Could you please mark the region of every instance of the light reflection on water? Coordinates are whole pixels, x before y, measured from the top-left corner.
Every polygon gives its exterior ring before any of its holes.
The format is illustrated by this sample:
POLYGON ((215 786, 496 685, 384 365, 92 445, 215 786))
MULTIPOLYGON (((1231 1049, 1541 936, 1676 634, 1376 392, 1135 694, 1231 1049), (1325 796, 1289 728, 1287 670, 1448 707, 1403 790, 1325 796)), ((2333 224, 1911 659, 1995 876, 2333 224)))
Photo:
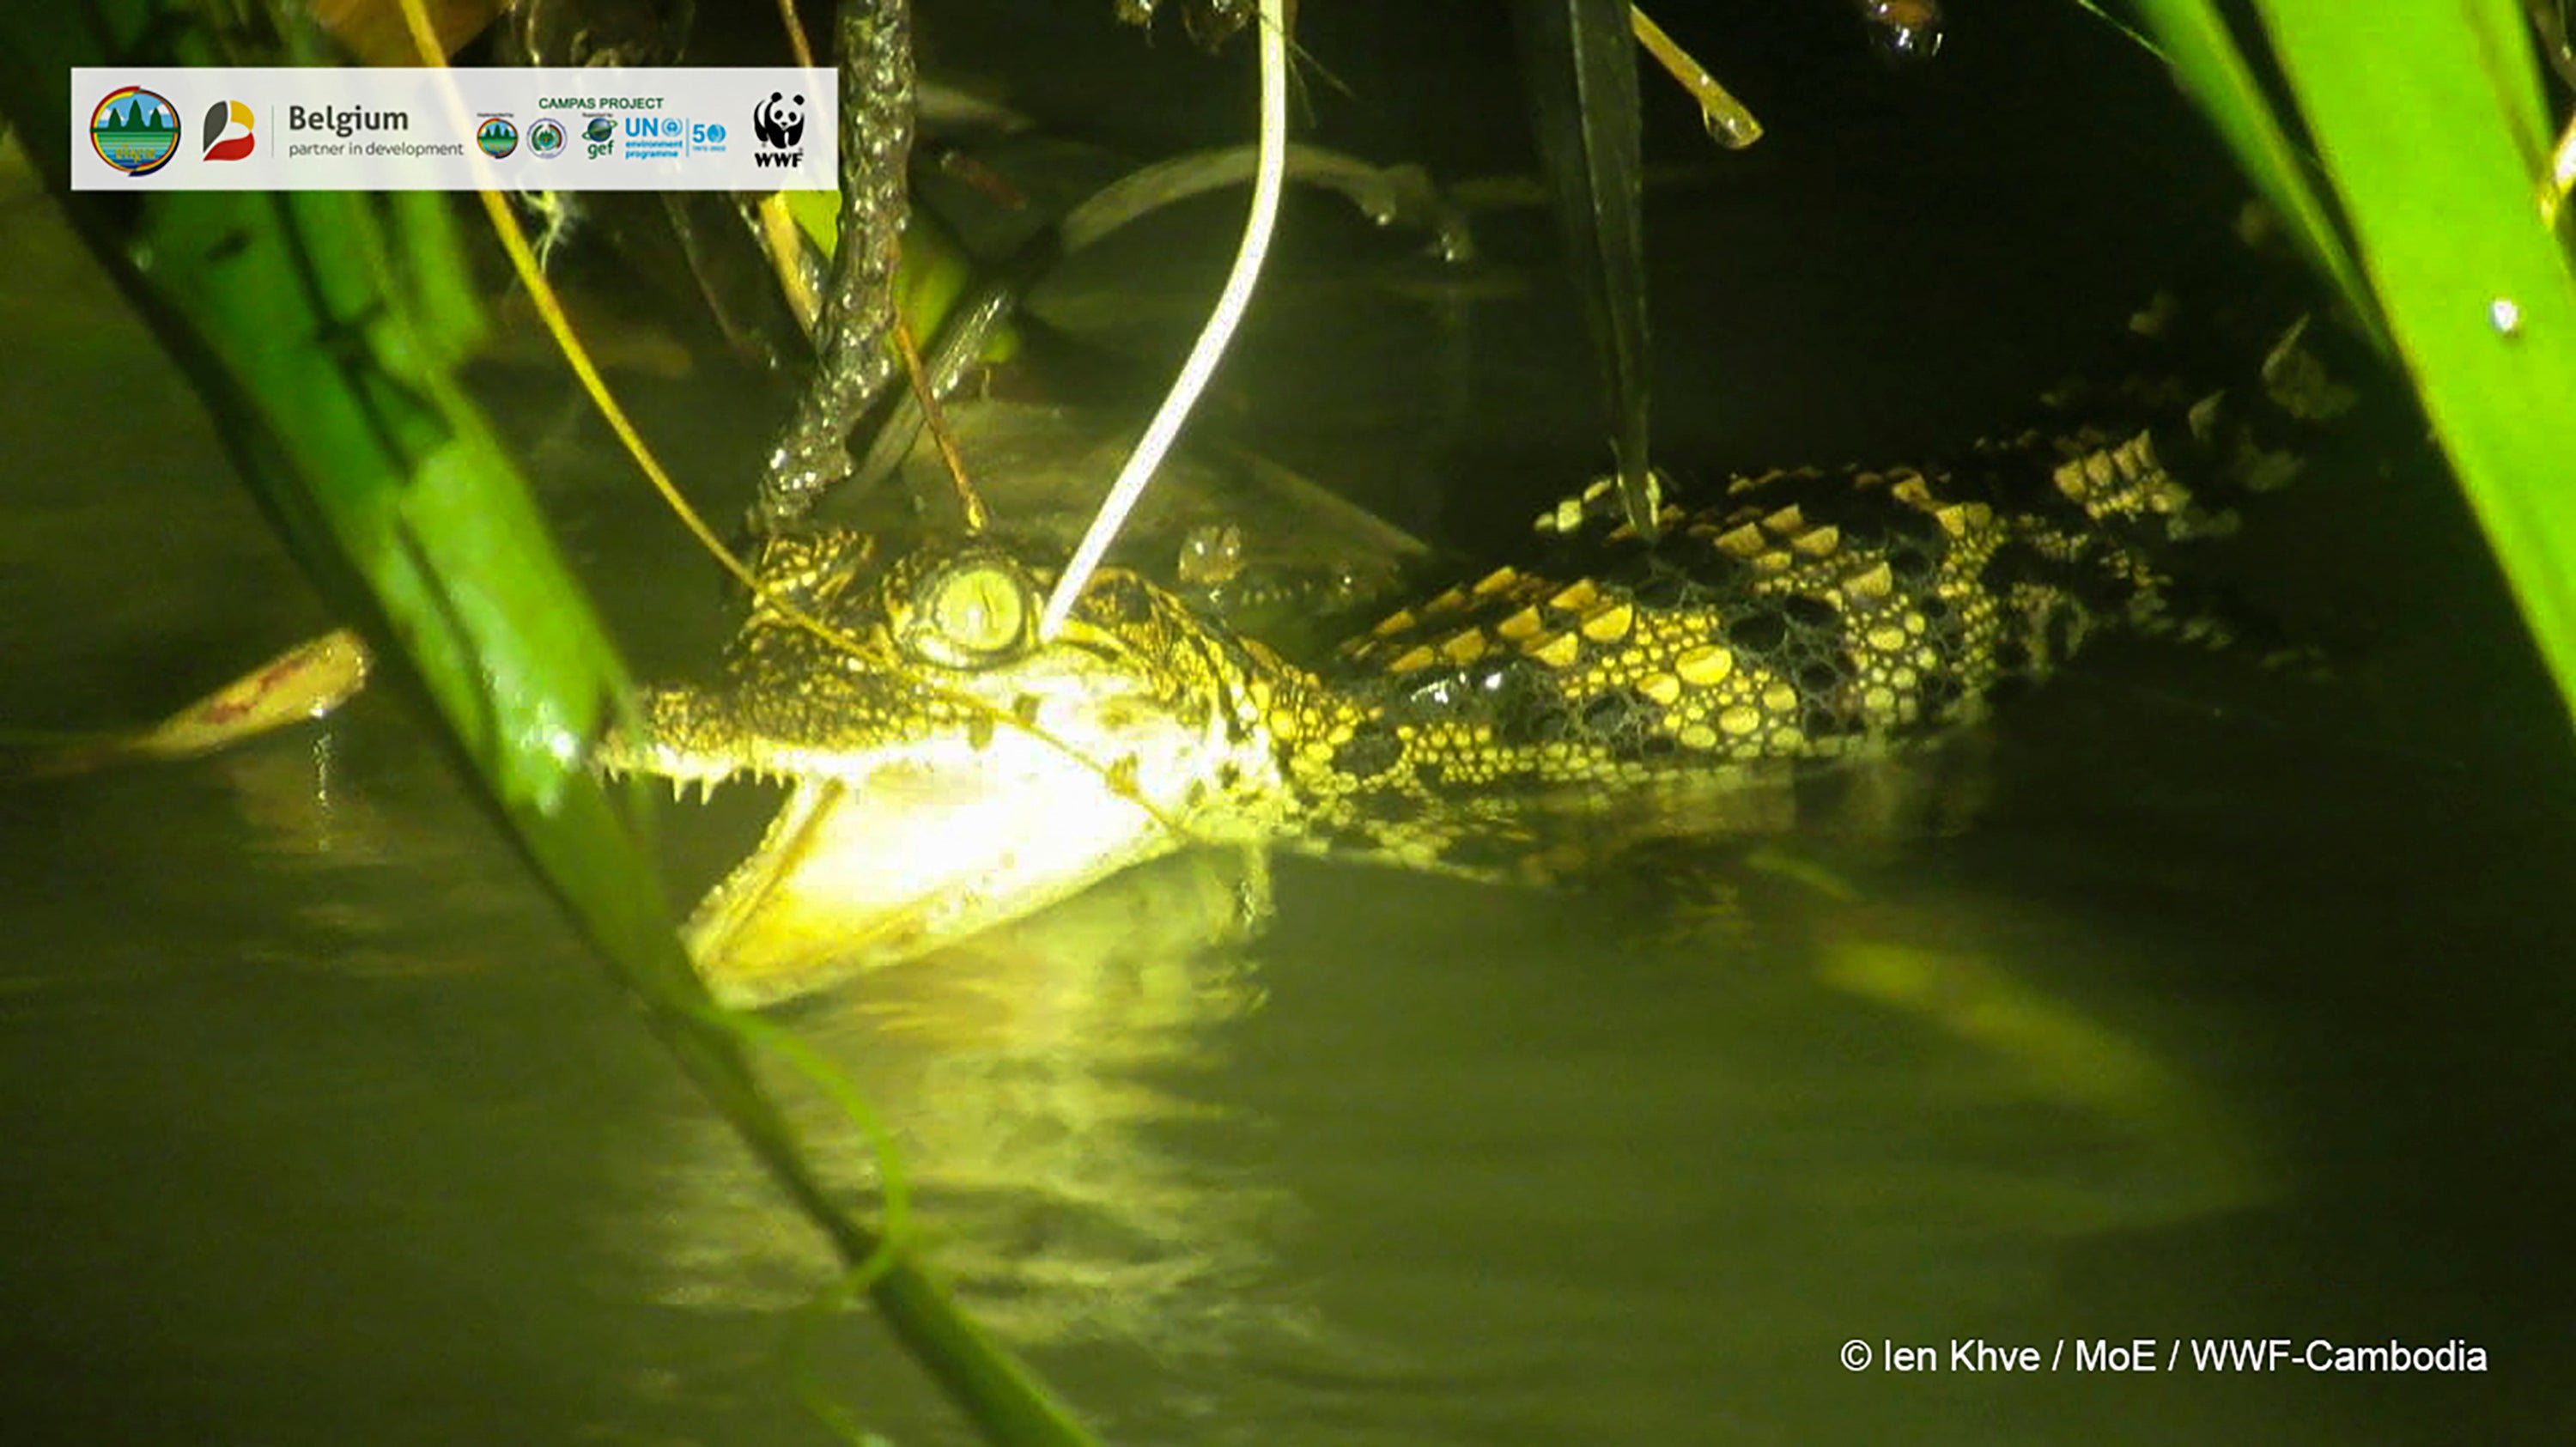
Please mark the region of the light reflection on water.
MULTIPOLYGON (((897 1125, 922 1185, 928 1246, 979 1309, 1128 1441, 1808 1440, 1808 1433, 2049 1442, 2148 1389, 2126 1381, 1849 1378, 1830 1363, 1841 1341, 2304 1332, 2479 1338, 2525 1362, 2554 1340, 2530 1313, 2552 1279, 2523 1214, 2482 1201, 2565 1128, 2529 1026, 2549 997, 2534 891, 2570 861, 2564 829, 2469 800, 2449 776, 2415 777, 2220 720, 2103 743, 2117 693, 2038 699, 2004 752, 2030 776, 1976 832, 1818 871, 1739 870, 1740 914, 1679 931, 1601 900, 1536 897, 1367 869, 1286 865, 1269 934, 1193 954, 1190 919, 1231 903, 1228 881, 1191 863, 1086 902, 1054 943, 905 968, 791 1015, 897 1125)), ((372 699, 331 727, 203 762, 0 795, 14 944, 0 1001, 7 1048, 9 1237, 44 1244, 12 1265, 11 1400, 91 1413, 90 1442, 165 1440, 172 1421, 219 1423, 257 1441, 492 1441, 800 1441, 775 1355, 785 1311, 823 1278, 823 1259, 644 1040, 399 709, 372 699)), ((2288 1441, 2414 1440, 2449 1384, 2406 1400, 2340 1382, 2193 1383, 2159 1401, 2160 1423, 2288 1441)), ((959 1440, 867 1327, 826 1338, 841 1390, 906 1440, 959 1440)), ((2506 1423, 2536 1400, 2520 1371, 2489 1380, 2506 1423)), ((847 1135, 807 1108, 835 1169, 860 1169, 847 1135)))
MULTIPOLYGON (((2357 674, 2323 693, 2230 667, 2109 661, 2137 691, 2068 682, 2007 722, 1996 805, 1969 834, 1821 867, 1843 896, 1769 869, 1740 874, 1743 920, 1672 932, 1625 901, 1541 898, 1359 868, 1284 866, 1269 934, 1201 950, 1184 944, 1218 890, 1186 864, 1050 925, 1115 947, 994 943, 790 1014, 896 1123, 922 1185, 927 1247, 983 1313, 1120 1442, 2535 1441, 2570 1413, 2567 1328, 2564 882, 2575 868, 2560 722, 2532 703, 2527 661, 2468 655, 2458 636, 2503 636, 2475 565, 2413 586, 2357 674), (1898 1378, 1839 1369, 1842 1342, 2280 1334, 2484 1343, 2497 1370, 2476 1381, 1898 1378), (2140 706, 2176 672, 2201 713, 2140 706)), ((777 1357, 786 1310, 823 1281, 825 1261, 659 1056, 396 703, 373 696, 333 724, 199 763, 0 792, 0 1236, 0 1407, 31 1442, 806 1442, 777 1357)), ((0 552, 1 670, 41 724, 140 717, 316 623, 185 411, 139 431, 105 402, 169 380, 88 326, 10 313, 46 343, 0 354, 18 491, 0 552)), ((872 1424, 910 1443, 965 1438, 871 1326, 850 1321, 823 1342, 836 1386, 872 1424)), ((851 1138, 796 1094, 836 1172, 865 1175, 851 1138)))
MULTIPOLYGON (((1250 1125, 1207 1095, 1205 1076, 1223 1069, 1226 1033, 1262 1001, 1255 971, 1239 950, 1209 940, 1233 932, 1239 865, 1229 857, 1195 855, 1147 867, 1050 913, 785 1012, 783 1018, 846 1073, 897 1136, 922 1222, 943 1269, 989 1325, 1026 1344, 1115 1339, 1182 1356, 1223 1350, 1265 1280, 1281 1193, 1256 1170, 1204 1158, 1181 1142, 1250 1125)), ((631 1163, 655 1209, 644 1272, 664 1300, 699 1306, 775 1309, 801 1303, 831 1270, 829 1252, 765 1190, 737 1142, 712 1121, 694 1122, 631 1163)), ((879 1179, 860 1131, 785 1069, 771 1072, 832 1175, 857 1191, 879 1179)))
MULTIPOLYGON (((1908 1232, 2027 1277, 2025 1244, 2195 1215, 2192 1143, 2058 1097, 2020 1061, 1981 1060, 1900 1013, 1849 1008, 1778 960, 1583 948, 1606 924, 1567 906, 1364 871, 1292 870, 1281 930, 1248 953, 1129 949, 1090 961, 1085 978, 1007 948, 900 972, 794 1019, 859 1081, 905 1139, 936 1258, 1008 1338, 1079 1361, 1140 1352, 1159 1369, 1146 1405, 1189 1383, 1256 1437, 1262 1398, 1386 1401, 1390 1438, 1436 1435, 1466 1392, 1579 1426, 1590 1409, 1698 1393, 1696 1361, 1737 1360, 1747 1334, 1784 1346, 1815 1338, 1776 1269, 1815 1243, 1919 1274, 1908 1232), (1726 1302, 1762 1301, 1758 1328, 1726 1302)), ((219 1417, 297 1423, 226 1311, 247 1309, 249 1342, 324 1333, 348 1299, 502 1307, 501 1339, 557 1363, 519 1388, 545 1398, 590 1373, 662 1381, 684 1415, 744 1382, 626 1361, 663 1306, 737 1325, 726 1370, 751 1370, 778 1317, 827 1274, 814 1243, 640 1044, 560 939, 479 821, 443 793, 400 720, 356 718, 334 731, 381 737, 310 811, 311 740, 285 740, 189 769, 97 781, 48 797, 91 827, 53 830, 43 847, 90 887, 20 914, 64 959, 14 972, 21 1091, 67 1131, 15 1165, 61 1178, 53 1150, 91 1159, 102 1202, 66 1226, 64 1199, 21 1199, 19 1226, 115 1281, 135 1243, 179 1243, 164 1323, 232 1385, 213 1399, 219 1417), (110 1190, 140 1138, 184 1141, 146 1154, 163 1191, 110 1190), (70 968, 86 949, 153 964, 149 974, 70 968), (246 1256, 277 1271, 261 1291, 223 1286, 246 1256), (154 901, 147 919, 97 909, 117 896, 154 901)), ((474 1327, 430 1313, 412 1373, 480 1372, 474 1327)), ((1176 911, 1197 882, 1177 866, 1145 898, 1176 911)), ((321 1350, 319 1368, 377 1380, 379 1360, 321 1350)), ((827 1161, 852 1168, 848 1136, 811 1111, 827 1161)), ((426 1442, 461 1430, 434 1411, 413 1426, 426 1442)), ((15 829, 12 879, 40 853, 15 829)))

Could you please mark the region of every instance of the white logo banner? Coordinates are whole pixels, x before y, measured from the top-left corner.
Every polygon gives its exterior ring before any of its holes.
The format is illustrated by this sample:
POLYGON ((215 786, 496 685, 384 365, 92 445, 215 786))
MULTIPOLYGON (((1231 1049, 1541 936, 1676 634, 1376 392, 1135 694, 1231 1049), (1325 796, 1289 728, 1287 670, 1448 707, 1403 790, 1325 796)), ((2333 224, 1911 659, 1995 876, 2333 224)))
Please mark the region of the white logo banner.
POLYGON ((75 190, 604 190, 717 191, 831 190, 837 187, 837 75, 793 68, 594 68, 405 68, 75 68, 72 73, 72 182, 75 190))

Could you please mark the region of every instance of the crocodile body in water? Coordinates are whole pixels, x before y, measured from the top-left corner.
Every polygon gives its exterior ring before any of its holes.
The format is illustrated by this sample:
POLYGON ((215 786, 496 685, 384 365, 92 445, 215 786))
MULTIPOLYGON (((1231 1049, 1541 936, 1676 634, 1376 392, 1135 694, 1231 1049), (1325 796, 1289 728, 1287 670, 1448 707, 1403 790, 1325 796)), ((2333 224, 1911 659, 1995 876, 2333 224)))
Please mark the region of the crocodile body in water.
POLYGON ((1534 553, 1394 613, 1310 667, 1288 660, 1129 570, 1102 571, 1055 640, 1035 636, 1050 561, 1002 534, 893 544, 871 533, 833 532, 772 540, 758 565, 766 587, 713 688, 667 687, 648 698, 644 736, 609 742, 607 765, 706 787, 746 776, 787 780, 793 793, 760 848, 700 906, 691 942, 721 989, 743 999, 774 998, 1029 911, 1135 862, 1197 842, 1297 849, 1487 877, 1545 881, 1601 866, 1648 840, 1778 829, 1819 784, 1848 803, 1871 764, 1972 722, 2000 692, 2043 676, 2107 626, 2215 640, 2225 627, 2188 600, 2166 564, 2176 548, 2233 529, 2232 496, 2296 467, 2277 436, 2350 400, 2318 377, 2294 327, 2247 387, 2187 403, 2159 427, 2024 434, 1937 469, 1797 470, 1734 478, 1695 511, 1664 504, 1662 539, 1648 545, 1621 523, 1600 487, 1541 518, 1534 553))

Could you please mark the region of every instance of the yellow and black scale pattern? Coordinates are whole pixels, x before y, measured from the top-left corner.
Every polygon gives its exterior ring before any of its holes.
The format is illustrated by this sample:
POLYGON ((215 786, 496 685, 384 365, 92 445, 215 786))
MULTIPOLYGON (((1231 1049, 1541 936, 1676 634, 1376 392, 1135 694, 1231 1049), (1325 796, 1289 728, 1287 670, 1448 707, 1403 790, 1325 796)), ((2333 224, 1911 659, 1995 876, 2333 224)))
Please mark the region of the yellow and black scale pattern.
POLYGON ((2350 404, 2296 367, 2296 328, 2266 363, 2260 401, 2245 408, 2212 393, 2167 425, 2122 433, 2093 428, 1981 444, 1947 470, 1782 470, 1734 478, 1702 509, 1660 505, 1660 536, 1650 544, 1625 525, 1605 483, 1538 520, 1542 544, 1529 564, 1500 567, 1380 621, 1301 687, 1271 687, 1261 718, 1302 801, 1303 836, 1317 847, 1479 872, 1557 873, 1598 853, 1601 833, 1674 831, 1730 788, 1783 779, 1799 767, 1876 755, 1967 723, 2002 692, 2045 675, 2106 625, 2224 642, 2226 626, 2187 598, 2159 564, 2178 544, 2234 531, 2236 514, 2202 498, 2276 486, 2299 466, 2282 436, 2350 404))
POLYGON ((770 586, 868 644, 852 654, 759 609, 730 653, 722 689, 661 691, 633 766, 700 780, 742 771, 864 777, 868 760, 953 739, 940 756, 972 760, 1008 718, 1035 719, 1115 780, 1139 778, 1139 748, 1160 747, 1201 774, 1173 796, 1201 838, 1270 843, 1487 876, 1548 877, 1599 865, 1642 839, 1779 826, 1748 801, 1816 781, 1969 722, 2004 691, 2050 672, 2098 629, 2116 625, 2217 642, 2226 631, 2163 567, 2179 547, 2234 530, 2234 494, 2276 485, 2297 468, 2310 425, 2352 405, 2352 395, 2303 364, 2296 327, 2237 394, 2128 399, 2172 419, 2154 426, 2036 431, 1976 446, 1947 468, 1782 470, 1730 479, 1696 510, 1663 504, 1655 541, 1633 534, 1602 486, 1540 518, 1532 553, 1388 616, 1315 667, 1300 667, 1125 569, 1098 574, 1057 639, 1039 642, 1032 624, 1050 572, 1027 552, 990 537, 893 550, 855 532, 773 541, 761 569, 770 586))

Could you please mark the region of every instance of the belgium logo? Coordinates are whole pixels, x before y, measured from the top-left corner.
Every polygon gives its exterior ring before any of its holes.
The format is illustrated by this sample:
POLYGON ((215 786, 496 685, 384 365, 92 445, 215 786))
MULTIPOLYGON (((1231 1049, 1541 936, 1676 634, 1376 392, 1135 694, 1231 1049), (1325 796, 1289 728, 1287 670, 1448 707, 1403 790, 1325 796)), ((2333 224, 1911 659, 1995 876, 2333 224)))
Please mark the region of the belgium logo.
POLYGON ((240 101, 222 100, 214 103, 207 112, 202 128, 205 134, 203 158, 208 161, 230 161, 249 157, 255 146, 254 117, 250 108, 240 101))
POLYGON ((95 151, 105 163, 130 175, 141 176, 162 169, 178 152, 182 130, 177 112, 165 97, 140 87, 128 86, 112 92, 95 107, 89 129, 95 151))

